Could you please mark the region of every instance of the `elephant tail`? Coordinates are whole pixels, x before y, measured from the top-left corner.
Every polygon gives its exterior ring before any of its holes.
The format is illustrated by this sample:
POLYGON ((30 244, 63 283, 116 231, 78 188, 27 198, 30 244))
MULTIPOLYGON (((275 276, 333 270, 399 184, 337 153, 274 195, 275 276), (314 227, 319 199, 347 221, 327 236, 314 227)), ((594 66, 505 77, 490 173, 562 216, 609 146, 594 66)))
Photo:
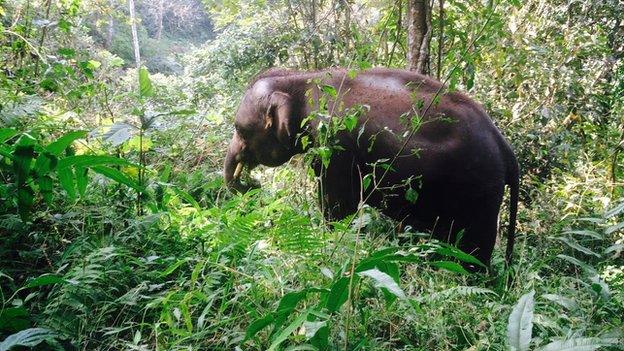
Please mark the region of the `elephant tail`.
POLYGON ((510 189, 509 218, 506 253, 505 258, 506 266, 509 267, 512 263, 514 242, 515 238, 516 223, 518 206, 519 190, 519 167, 516 159, 513 155, 510 164, 510 171, 507 176, 507 183, 510 189))

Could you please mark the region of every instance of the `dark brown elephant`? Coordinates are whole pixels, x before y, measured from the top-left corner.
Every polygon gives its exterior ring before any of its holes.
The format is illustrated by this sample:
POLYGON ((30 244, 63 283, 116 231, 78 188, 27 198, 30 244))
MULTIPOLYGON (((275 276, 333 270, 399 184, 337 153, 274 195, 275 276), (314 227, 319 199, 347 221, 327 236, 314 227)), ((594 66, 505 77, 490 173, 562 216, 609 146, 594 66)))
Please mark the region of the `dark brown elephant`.
POLYGON ((441 83, 425 76, 403 70, 378 68, 354 73, 341 69, 312 72, 271 70, 257 77, 249 86, 238 109, 235 121, 236 130, 229 146, 224 166, 225 183, 236 189, 245 190, 239 179, 243 168, 251 169, 259 164, 273 167, 284 164, 295 154, 304 152, 302 140, 319 138, 319 123, 329 124, 331 118, 342 120, 347 116, 357 125, 337 131, 329 164, 325 169, 319 161, 316 166, 323 211, 327 219, 336 220, 355 212, 362 201, 381 210, 385 214, 420 231, 428 231, 441 240, 455 242, 460 234, 460 247, 488 265, 496 239, 499 212, 506 183, 510 188, 510 209, 506 261, 510 261, 513 248, 518 196, 519 170, 513 151, 482 107, 464 94, 447 91, 441 83), (412 121, 420 121, 414 129, 412 121), (318 115, 319 109, 328 113, 318 115))

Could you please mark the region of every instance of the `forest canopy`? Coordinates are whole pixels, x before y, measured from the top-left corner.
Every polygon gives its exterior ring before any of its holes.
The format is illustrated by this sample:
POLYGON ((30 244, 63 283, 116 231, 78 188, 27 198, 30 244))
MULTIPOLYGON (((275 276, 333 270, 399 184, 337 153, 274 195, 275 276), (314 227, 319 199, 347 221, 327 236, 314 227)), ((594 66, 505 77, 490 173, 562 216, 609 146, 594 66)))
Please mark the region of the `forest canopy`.
MULTIPOLYGON (((618 0, 222 0, 0 0, 0 350, 464 350, 622 350, 624 329, 624 4, 618 0), (409 69, 441 81, 449 93, 462 92, 479 102, 514 150, 520 169, 520 194, 513 264, 505 266, 506 229, 509 225, 508 193, 500 211, 499 234, 489 268, 452 243, 435 240, 392 219, 377 208, 360 203, 356 212, 335 222, 324 217, 313 164, 323 164, 336 149, 311 143, 310 150, 275 168, 260 166, 243 175, 246 184, 263 185, 240 194, 227 188, 223 175, 224 159, 233 134, 236 111, 253 78, 270 69, 314 71, 341 67, 350 78, 375 67, 409 69), (484 268, 473 273, 470 265, 484 268)), ((318 83, 321 103, 341 95, 335 87, 318 83)), ((417 201, 418 189, 409 189, 406 200, 417 201)), ((336 130, 355 130, 347 118, 336 130)), ((376 181, 361 175, 363 189, 376 181)))

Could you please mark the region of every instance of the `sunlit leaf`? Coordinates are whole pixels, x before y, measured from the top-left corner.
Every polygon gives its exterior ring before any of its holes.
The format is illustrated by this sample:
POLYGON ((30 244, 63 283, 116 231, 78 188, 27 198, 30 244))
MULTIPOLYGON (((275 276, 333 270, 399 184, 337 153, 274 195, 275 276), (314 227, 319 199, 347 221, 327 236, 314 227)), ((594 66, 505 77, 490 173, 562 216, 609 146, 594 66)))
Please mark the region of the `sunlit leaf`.
POLYGON ((122 172, 116 169, 104 166, 94 166, 89 168, 97 173, 101 174, 121 184, 125 185, 134 189, 138 191, 143 191, 143 188, 135 181, 129 178, 122 172))
POLYGON ((49 153, 56 156, 60 156, 63 151, 68 147, 77 139, 83 138, 87 135, 87 131, 74 131, 66 134, 61 137, 47 146, 45 150, 49 153))
POLYGON ((392 277, 385 273, 377 269, 371 269, 361 272, 357 273, 361 276, 369 277, 374 280, 376 286, 380 288, 384 288, 394 295, 401 299, 405 299, 406 298, 405 294, 396 281, 392 277))
POLYGON ((535 291, 532 291, 523 295, 514 307, 508 319, 507 332, 507 342, 512 350, 523 351, 528 351, 532 336, 533 319, 534 297, 535 291))
POLYGON ((152 83, 150 79, 148 70, 144 67, 141 67, 139 71, 139 86, 140 96, 143 98, 149 97, 153 96, 153 88, 152 83))

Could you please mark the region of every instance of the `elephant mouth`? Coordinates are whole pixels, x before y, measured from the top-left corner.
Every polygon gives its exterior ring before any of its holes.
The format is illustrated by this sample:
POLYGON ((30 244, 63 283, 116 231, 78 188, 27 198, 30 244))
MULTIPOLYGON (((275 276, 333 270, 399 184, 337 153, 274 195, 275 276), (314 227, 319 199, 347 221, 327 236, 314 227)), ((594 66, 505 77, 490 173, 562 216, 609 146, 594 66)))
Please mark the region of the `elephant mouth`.
POLYGON ((233 181, 238 182, 240 181, 240 177, 242 173, 243 169, 244 166, 242 162, 238 162, 237 164, 234 172, 232 178, 233 181))
POLYGON ((260 188, 260 183, 254 179, 250 176, 242 177, 245 170, 248 174, 256 165, 238 161, 230 178, 227 182, 228 187, 236 191, 241 193, 245 193, 250 190, 260 188))

